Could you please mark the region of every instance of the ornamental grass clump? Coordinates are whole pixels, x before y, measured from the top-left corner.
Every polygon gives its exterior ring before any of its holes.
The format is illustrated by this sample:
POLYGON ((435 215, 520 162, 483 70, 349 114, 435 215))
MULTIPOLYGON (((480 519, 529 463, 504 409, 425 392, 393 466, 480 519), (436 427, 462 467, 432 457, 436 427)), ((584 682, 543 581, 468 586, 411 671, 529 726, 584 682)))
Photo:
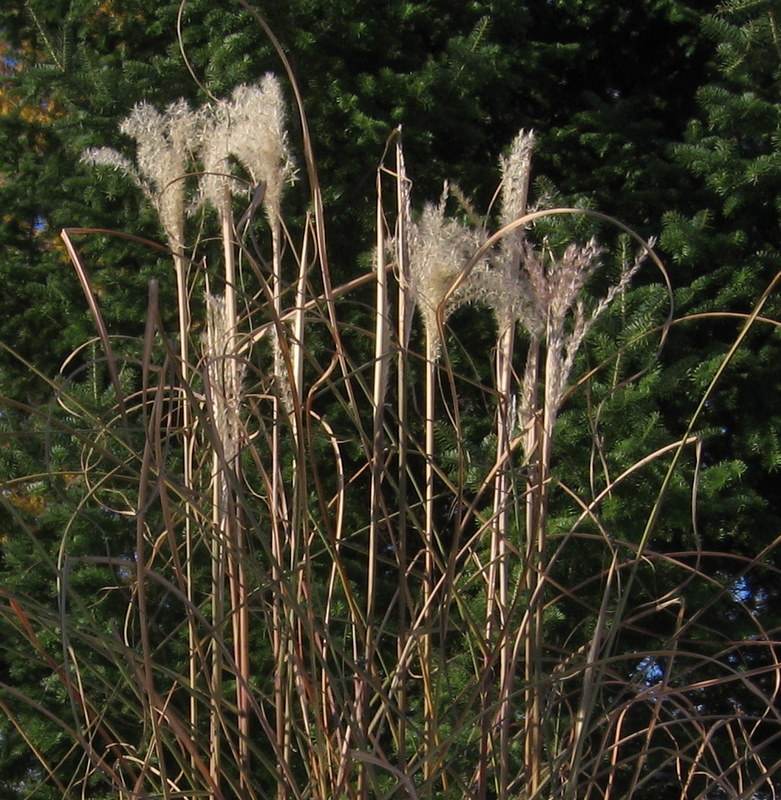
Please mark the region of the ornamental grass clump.
MULTIPOLYGON (((523 642, 524 682, 529 687, 525 692, 524 737, 527 796, 535 796, 542 785, 543 731, 541 686, 543 681, 543 608, 541 588, 544 583, 548 500, 554 427, 579 350, 590 330, 618 295, 626 290, 645 258, 647 247, 630 263, 622 264, 618 279, 595 304, 586 294, 586 287, 601 265, 602 249, 593 238, 582 245, 572 243, 557 254, 546 237, 538 244, 531 241, 527 212, 534 134, 521 130, 514 140, 508 155, 500 160, 501 179, 498 234, 489 238, 484 227, 446 217, 447 185, 438 205, 426 205, 418 221, 409 228, 409 292, 418 307, 426 336, 427 355, 425 420, 426 462, 424 596, 432 596, 438 577, 435 566, 448 560, 438 549, 443 538, 435 521, 436 489, 435 449, 437 366, 443 346, 443 326, 454 311, 468 302, 491 309, 498 325, 494 374, 497 397, 495 467, 488 562, 484 572, 486 596, 486 670, 498 661, 498 695, 485 691, 484 702, 497 710, 483 719, 481 750, 483 762, 478 783, 485 783, 489 752, 505 754, 497 760, 500 794, 509 792, 508 757, 510 746, 511 707, 519 642, 523 642), (511 541, 513 505, 520 500, 526 504, 525 532, 521 544, 524 559, 524 587, 529 605, 522 636, 508 637, 513 602, 510 575, 518 546, 511 541), (515 432, 521 433, 527 478, 523 492, 513 486, 510 466, 515 432), (527 342, 521 382, 515 380, 516 325, 523 330, 527 342), (492 730, 500 731, 494 742, 492 730)), ((426 718, 435 716, 435 709, 428 709, 426 718)))
POLYGON ((0 588, 3 656, 33 664, 47 693, 24 693, 0 675, 0 708, 42 766, 23 788, 28 797, 197 798, 212 800, 367 800, 405 796, 413 800, 644 800, 661 792, 679 800, 772 797, 779 778, 778 635, 736 593, 734 573, 748 578, 764 568, 760 557, 702 552, 696 543, 702 411, 714 386, 761 313, 770 289, 742 325, 704 398, 681 432, 668 432, 653 414, 638 436, 634 416, 653 392, 631 379, 646 376, 669 327, 666 285, 631 286, 644 263, 663 267, 649 244, 609 217, 584 209, 530 207, 535 134, 521 130, 500 160, 496 208, 478 220, 457 188, 447 183, 439 202, 414 208, 398 129, 387 142, 395 163, 378 167, 374 269, 332 288, 317 172, 301 109, 312 211, 298 236, 284 214, 283 191, 294 177, 280 81, 268 75, 192 112, 182 100, 161 112, 141 103, 121 126, 136 144, 135 162, 105 148, 87 152, 85 161, 122 170, 154 205, 175 264, 178 316, 173 334, 150 284, 146 332, 139 343, 111 336, 70 230, 62 233, 96 321, 102 353, 89 366, 89 388, 74 375, 52 383, 65 417, 30 411, 46 422, 61 531, 50 558, 45 528, 26 522, 18 505, 21 485, 0 492, 58 591, 53 601, 0 588), (40 744, 17 711, 25 702, 67 745, 40 744), (726 641, 713 622, 727 613, 741 622, 744 640, 726 641), (638 247, 616 247, 610 225, 638 247), (590 227, 581 239, 566 224, 574 218, 590 227), (112 529, 95 544, 96 519, 112 529))
MULTIPOLYGON (((111 148, 89 149, 82 158, 88 164, 111 166, 128 175, 154 205, 174 257, 178 293, 183 453, 183 483, 188 499, 199 490, 197 473, 203 449, 213 449, 210 475, 213 536, 208 536, 212 564, 211 619, 215 630, 221 630, 229 620, 236 697, 238 739, 233 743, 223 730, 222 713, 215 699, 225 692, 225 641, 209 648, 208 684, 212 702, 206 705, 210 724, 208 770, 218 784, 226 749, 233 751, 242 766, 249 762, 250 698, 247 688, 250 680, 248 593, 245 555, 246 542, 235 488, 241 480, 240 450, 246 445, 243 433, 243 387, 248 358, 240 326, 237 254, 240 246, 233 208, 233 195, 252 197, 249 213, 259 204, 265 211, 271 234, 272 270, 257 296, 270 297, 280 319, 281 279, 281 204, 283 189, 295 178, 284 122, 285 110, 278 78, 268 73, 257 86, 238 86, 229 100, 210 103, 195 112, 182 100, 169 106, 162 114, 146 103, 137 105, 119 129, 136 141, 136 164, 111 148), (190 319, 204 314, 190 308, 195 276, 185 255, 186 184, 197 177, 197 201, 191 211, 207 203, 218 212, 223 256, 223 295, 206 294, 202 369, 189 360, 190 319), (194 409, 192 379, 202 373, 204 407, 194 409), (235 175, 235 162, 245 169, 248 178, 235 175)), ((195 519, 203 519, 203 509, 190 508, 185 514, 185 583, 188 602, 194 606, 198 592, 192 570, 196 560, 195 519)), ((203 678, 203 657, 200 653, 190 613, 189 648, 190 726, 198 726, 199 710, 195 692, 203 678)), ((276 399, 272 399, 272 504, 280 501, 280 470, 276 399)), ((288 374, 278 342, 280 326, 271 328, 274 370, 283 398, 290 398, 288 374)), ((284 529, 276 527, 272 547, 276 559, 282 558, 284 529)), ((279 660, 287 645, 278 638, 273 646, 279 660)), ((275 619, 282 615, 275 600, 275 619)))

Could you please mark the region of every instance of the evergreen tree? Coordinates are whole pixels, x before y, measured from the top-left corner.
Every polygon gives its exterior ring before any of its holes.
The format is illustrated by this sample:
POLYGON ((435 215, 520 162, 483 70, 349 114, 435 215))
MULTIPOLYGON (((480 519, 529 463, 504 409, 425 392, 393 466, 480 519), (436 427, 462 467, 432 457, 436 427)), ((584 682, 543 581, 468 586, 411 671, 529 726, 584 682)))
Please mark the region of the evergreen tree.
MULTIPOLYGON (((781 202, 781 166, 778 137, 781 108, 777 99, 781 64, 778 34, 779 5, 775 2, 726 2, 703 20, 703 32, 714 43, 717 72, 697 93, 698 114, 689 122, 684 142, 671 147, 672 157, 696 180, 693 210, 670 209, 665 217, 661 245, 669 255, 680 288, 677 299, 682 314, 722 310, 747 314, 781 268, 781 255, 775 234, 781 202)), ((748 346, 708 404, 705 417, 717 434, 709 440, 707 460, 710 465, 732 454, 749 466, 742 482, 759 490, 766 501, 766 514, 744 531, 721 531, 735 549, 755 549, 759 532, 772 538, 780 510, 775 492, 770 489, 770 475, 778 466, 779 417, 772 398, 777 381, 777 336, 770 327, 758 324, 748 346)), ((698 392, 712 372, 714 355, 736 335, 739 320, 703 320, 687 325, 687 339, 674 350, 682 365, 688 363, 687 392, 698 392)), ((777 314, 778 302, 772 296, 764 313, 772 318, 777 314)))
MULTIPOLYGON (((703 32, 714 48, 714 72, 697 93, 697 109, 686 130, 683 142, 669 148, 674 164, 693 178, 690 205, 670 208, 665 215, 661 244, 677 277, 679 314, 703 314, 720 310, 746 315, 781 270, 777 233, 781 193, 778 90, 781 64, 778 28, 781 11, 779 2, 722 2, 713 14, 703 17, 703 32)), ((775 326, 758 322, 706 403, 701 419, 703 439, 702 483, 717 485, 732 471, 726 504, 700 506, 701 548, 725 554, 709 567, 717 579, 733 587, 733 602, 742 602, 751 609, 758 630, 742 632, 747 638, 766 639, 781 620, 777 581, 772 576, 779 560, 775 544, 781 512, 775 487, 781 425, 777 405, 779 342, 775 326)), ((688 322, 675 336, 667 357, 681 393, 666 404, 667 419, 684 413, 680 400, 690 407, 710 381, 725 349, 735 340, 744 318, 705 317, 688 322)), ((716 689, 708 702, 720 710, 736 703, 744 713, 762 714, 763 700, 742 692, 716 689)), ((770 651, 741 647, 732 657, 742 659, 747 669, 761 668, 770 651)), ((730 609, 718 604, 710 607, 714 627, 726 616, 735 635, 741 628, 730 609)), ((763 315, 777 320, 780 307, 775 290, 763 310, 763 315)))

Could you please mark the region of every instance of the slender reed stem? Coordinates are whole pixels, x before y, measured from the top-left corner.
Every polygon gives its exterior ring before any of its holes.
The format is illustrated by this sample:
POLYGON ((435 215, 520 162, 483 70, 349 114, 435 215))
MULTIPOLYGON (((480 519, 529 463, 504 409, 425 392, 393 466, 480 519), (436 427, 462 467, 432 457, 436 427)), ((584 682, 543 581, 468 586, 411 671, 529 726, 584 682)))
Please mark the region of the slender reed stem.
POLYGON ((408 229, 410 209, 410 187, 406 172, 400 130, 396 142, 397 229, 396 234, 396 254, 398 274, 398 313, 397 388, 398 442, 398 498, 397 509, 398 515, 396 553, 399 581, 397 652, 397 686, 396 701, 399 709, 397 735, 399 768, 402 772, 406 769, 407 755, 406 743, 408 702, 407 692, 408 672, 406 654, 408 650, 409 622, 412 613, 408 577, 407 522, 409 417, 408 394, 409 373, 408 354, 411 320, 415 302, 410 292, 410 270, 408 246, 408 229))
POLYGON ((489 647, 494 635, 490 628, 493 621, 497 628, 499 637, 499 678, 500 696, 497 711, 497 718, 500 737, 498 768, 498 796, 500 800, 506 800, 509 781, 510 735, 512 680, 511 642, 508 616, 509 548, 511 500, 510 495, 510 451, 511 431, 510 408, 513 381, 512 360, 515 336, 514 323, 500 332, 496 362, 496 380, 498 397, 497 420, 497 463, 501 464, 495 479, 493 510, 494 517, 491 552, 491 570, 499 574, 489 583, 490 591, 489 601, 495 594, 495 611, 489 603, 488 634, 489 647))
MULTIPOLYGON (((188 606, 188 639, 189 719, 191 730, 196 732, 198 725, 198 702, 196 688, 200 671, 197 623, 191 610, 196 606, 194 564, 193 521, 196 510, 192 505, 190 498, 195 496, 194 467, 195 448, 196 444, 193 428, 193 417, 187 390, 191 383, 189 357, 189 341, 191 326, 187 262, 184 246, 173 241, 178 317, 179 357, 179 373, 181 381, 181 392, 179 400, 182 433, 183 483, 186 498, 184 512, 185 578, 188 606)), ((184 223, 177 226, 178 242, 184 242, 184 223)), ((195 763, 191 761, 191 768, 195 769, 195 763)))
POLYGON ((426 369, 425 392, 425 481, 423 546, 424 550, 422 597, 424 610, 422 624, 420 663, 424 701, 424 726, 423 776, 426 783, 426 797, 432 797, 433 789, 435 740, 437 735, 437 711, 433 681, 433 631, 436 622, 432 603, 435 581, 434 573, 435 521, 435 435, 436 391, 438 348, 435 332, 428 330, 426 336, 426 369))
MULTIPOLYGON (((528 352, 522 389, 524 414, 527 426, 523 434, 524 451, 528 466, 526 493, 526 538, 524 552, 524 588, 529 603, 535 598, 540 575, 536 572, 537 540, 541 522, 544 480, 540 454, 540 427, 537 394, 537 384, 539 379, 540 343, 538 336, 532 335, 528 352)), ((539 705, 536 663, 536 632, 532 620, 534 612, 530 607, 527 612, 527 625, 524 649, 524 751, 526 798, 533 798, 540 781, 539 705)))

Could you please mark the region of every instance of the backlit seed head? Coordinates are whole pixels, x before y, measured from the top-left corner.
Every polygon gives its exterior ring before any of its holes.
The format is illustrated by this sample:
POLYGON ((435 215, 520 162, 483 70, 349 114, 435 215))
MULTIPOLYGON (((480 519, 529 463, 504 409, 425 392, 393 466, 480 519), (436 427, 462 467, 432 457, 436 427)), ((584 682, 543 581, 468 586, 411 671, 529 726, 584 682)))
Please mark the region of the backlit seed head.
POLYGON ((274 222, 278 216, 283 188, 295 178, 295 171, 287 140, 284 103, 280 83, 274 75, 266 74, 259 85, 241 85, 235 88, 230 100, 222 101, 203 112, 200 142, 200 149, 204 172, 201 182, 202 199, 217 207, 222 203, 226 189, 232 192, 241 191, 248 185, 232 177, 231 159, 236 159, 246 170, 254 186, 265 183, 263 204, 270 221, 274 222))
POLYGON ((183 99, 170 104, 162 114, 148 103, 138 103, 120 126, 120 131, 136 141, 136 157, 135 164, 113 149, 103 148, 87 150, 82 156, 82 161, 90 164, 111 166, 129 176, 144 192, 156 208, 170 247, 175 248, 183 246, 184 214, 184 178, 187 173, 187 166, 197 139, 198 117, 183 99))
MULTIPOLYGON (((437 311, 463 268, 483 241, 483 234, 478 230, 462 223, 458 220, 445 217, 445 207, 450 191, 447 184, 438 205, 428 204, 417 223, 411 225, 409 244, 410 266, 410 289, 421 314, 427 332, 437 351, 440 346, 437 321, 437 311)), ((485 268, 480 266, 475 268, 464 283, 448 298, 444 313, 445 318, 463 304, 479 300, 484 289, 479 280, 479 273, 485 268)))

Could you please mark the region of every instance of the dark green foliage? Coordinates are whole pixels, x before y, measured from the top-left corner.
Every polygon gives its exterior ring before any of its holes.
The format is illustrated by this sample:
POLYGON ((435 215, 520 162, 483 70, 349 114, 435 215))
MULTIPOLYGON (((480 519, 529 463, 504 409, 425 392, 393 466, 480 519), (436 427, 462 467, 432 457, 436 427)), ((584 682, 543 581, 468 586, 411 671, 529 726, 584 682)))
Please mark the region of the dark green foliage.
MULTIPOLYGON (((702 21, 704 34, 714 42, 717 72, 697 93, 698 113, 689 124, 684 143, 671 148, 675 162, 697 178, 699 187, 695 197, 699 207, 686 214, 671 208, 667 213, 661 242, 685 283, 677 294, 681 311, 699 312, 716 308, 746 313, 781 267, 781 256, 775 234, 781 200, 781 163, 778 159, 779 106, 777 96, 780 61, 778 46, 778 2, 760 3, 726 3, 702 21)), ((723 458, 737 457, 745 466, 740 482, 765 497, 765 512, 751 504, 743 510, 748 520, 750 506, 756 508, 762 521, 751 525, 754 545, 757 529, 770 533, 779 510, 774 497, 767 493, 766 469, 773 463, 773 443, 778 437, 779 420, 773 399, 778 385, 778 336, 772 329, 757 330, 708 404, 703 418, 717 427, 704 456, 709 467, 723 458)), ((695 391, 709 380, 708 364, 715 365, 719 348, 734 336, 740 321, 702 320, 688 324, 691 344, 671 347, 670 355, 692 364, 686 380, 695 391)), ((779 305, 773 297, 764 313, 774 317, 779 305)))

